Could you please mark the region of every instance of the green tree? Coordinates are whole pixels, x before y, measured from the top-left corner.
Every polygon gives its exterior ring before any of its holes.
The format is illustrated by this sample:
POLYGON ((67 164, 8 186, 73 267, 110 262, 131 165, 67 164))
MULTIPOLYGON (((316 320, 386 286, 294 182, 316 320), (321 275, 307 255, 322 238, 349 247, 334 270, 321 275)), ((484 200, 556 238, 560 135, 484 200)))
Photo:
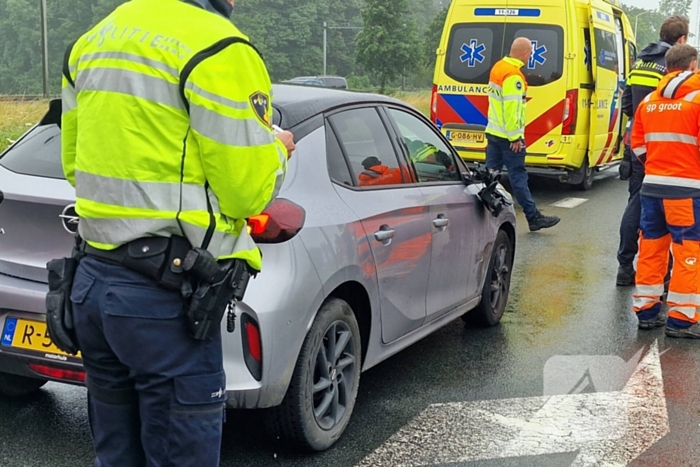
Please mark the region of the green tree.
POLYGON ((437 14, 429 25, 427 32, 423 37, 423 47, 424 61, 429 68, 434 68, 436 61, 436 51, 440 44, 441 38, 448 12, 448 7, 445 7, 437 14))
POLYGON ((368 71, 376 74, 380 85, 380 92, 384 92, 388 83, 396 79, 401 75, 413 72, 418 64, 420 55, 419 49, 420 45, 415 32, 415 27, 408 15, 408 0, 366 0, 365 6, 362 10, 362 16, 364 23, 364 28, 357 36, 357 62, 363 66, 368 71))
MULTIPOLYGON (((360 27, 360 0, 349 0, 338 4, 330 0, 247 0, 236 8, 232 22, 241 29, 262 52, 267 66, 274 80, 285 79, 302 75, 317 75, 322 73, 323 63, 323 21, 332 26, 360 27)), ((349 75, 354 71, 354 38, 357 32, 353 30, 328 29, 328 72, 349 75)))
POLYGON ((665 17, 676 15, 680 15, 688 17, 693 0, 660 0, 659 5, 659 13, 665 17))
POLYGON ((640 50, 650 43, 659 41, 659 30, 665 16, 657 10, 653 10, 622 4, 622 8, 626 13, 633 27, 637 26, 637 33, 636 42, 638 50, 640 50))
POLYGON ((94 26, 107 16, 113 11, 121 4, 126 2, 128 0, 93 0, 91 7, 92 18, 91 25, 94 26))

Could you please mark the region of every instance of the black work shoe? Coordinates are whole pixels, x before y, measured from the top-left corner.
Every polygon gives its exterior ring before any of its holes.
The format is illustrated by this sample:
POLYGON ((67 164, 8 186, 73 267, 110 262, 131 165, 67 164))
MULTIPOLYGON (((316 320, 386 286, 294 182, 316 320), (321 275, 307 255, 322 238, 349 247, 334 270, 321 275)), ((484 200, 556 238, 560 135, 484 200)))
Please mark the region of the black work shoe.
POLYGON ((635 279, 636 273, 633 265, 623 265, 619 266, 616 281, 616 286, 631 286, 635 285, 635 279))
POLYGON ((528 221, 530 232, 538 231, 542 229, 550 228, 556 225, 560 222, 560 218, 556 216, 546 216, 541 214, 532 220, 528 221))
POLYGON ((659 327, 665 326, 667 321, 667 317, 665 313, 659 313, 656 317, 648 320, 639 320, 638 324, 638 328, 642 330, 650 330, 659 327))
POLYGON ((686 329, 677 329, 671 328, 667 326, 665 330, 666 336, 676 338, 683 338, 700 339, 700 324, 696 324, 686 329))

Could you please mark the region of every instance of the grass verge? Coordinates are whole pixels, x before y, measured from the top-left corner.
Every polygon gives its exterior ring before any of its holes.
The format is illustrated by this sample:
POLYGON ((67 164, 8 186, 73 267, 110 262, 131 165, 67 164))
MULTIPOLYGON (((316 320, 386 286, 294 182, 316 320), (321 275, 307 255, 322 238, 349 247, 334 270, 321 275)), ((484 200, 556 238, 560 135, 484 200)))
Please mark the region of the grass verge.
POLYGON ((400 92, 393 96, 399 99, 414 107, 424 114, 425 116, 429 117, 430 113, 431 92, 426 90, 427 91, 407 92, 400 92))
POLYGON ((15 140, 41 119, 48 108, 48 101, 0 101, 0 152, 5 150, 10 143, 15 140))

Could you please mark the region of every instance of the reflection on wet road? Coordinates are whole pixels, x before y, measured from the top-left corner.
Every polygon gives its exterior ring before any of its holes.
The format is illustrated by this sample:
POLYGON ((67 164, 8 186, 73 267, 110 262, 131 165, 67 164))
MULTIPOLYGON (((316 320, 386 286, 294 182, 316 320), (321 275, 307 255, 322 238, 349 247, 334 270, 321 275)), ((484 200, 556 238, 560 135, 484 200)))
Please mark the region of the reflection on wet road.
MULTIPOLYGON (((563 220, 557 228, 533 234, 527 232, 525 220, 519 212, 517 255, 508 311, 500 326, 489 329, 467 327, 459 320, 362 375, 356 411, 344 437, 331 451, 311 456, 295 453, 264 436, 253 412, 230 413, 225 431, 222 466, 355 466, 365 461, 365 465, 397 465, 385 444, 419 417, 428 417, 420 426, 429 426, 445 411, 429 408, 441 403, 483 412, 486 407, 504 407, 503 399, 534 402, 544 395, 545 367, 552 357, 606 356, 627 362, 658 349, 669 432, 630 465, 640 466, 700 466, 700 381, 700 342, 665 339, 662 329, 638 333, 631 311, 631 290, 614 287, 619 220, 627 200, 626 183, 615 178, 613 172, 598 175, 593 191, 583 193, 554 182, 534 182, 533 191, 538 205, 545 213, 560 215, 563 220), (589 201, 569 209, 549 206, 568 197, 584 198, 589 201)), ((0 466, 91 466, 92 459, 84 389, 48 384, 39 396, 23 401, 0 399, 0 466)), ((578 453, 560 451, 520 457, 476 461, 468 456, 443 459, 444 465, 489 466, 534 465, 562 466, 574 463, 578 453)), ((465 454, 484 441, 500 437, 493 423, 477 423, 454 415, 451 433, 460 433, 460 423, 465 424, 459 441, 465 454)), ((628 425, 613 425, 624 432, 624 426, 635 426, 636 433, 619 433, 619 439, 629 447, 660 430, 653 416, 628 425)), ((408 452, 428 441, 432 446, 445 440, 429 439, 429 433, 419 430, 402 445, 408 452)), ((633 413, 635 420, 649 414, 650 406, 633 413)), ((586 437, 587 424, 577 422, 572 425, 586 437)), ((596 399, 596 395, 582 394, 581 400, 596 399)))

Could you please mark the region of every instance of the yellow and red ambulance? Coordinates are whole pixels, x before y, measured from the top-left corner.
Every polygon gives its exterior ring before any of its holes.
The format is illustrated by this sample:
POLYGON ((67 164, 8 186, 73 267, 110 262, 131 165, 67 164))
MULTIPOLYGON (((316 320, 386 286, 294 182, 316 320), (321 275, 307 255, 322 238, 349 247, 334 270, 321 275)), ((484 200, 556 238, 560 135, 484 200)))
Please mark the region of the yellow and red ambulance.
POLYGON ((636 57, 636 49, 632 27, 617 0, 495 0, 484 3, 471 0, 452 0, 437 56, 431 107, 431 118, 452 143, 465 160, 476 162, 485 161, 489 73, 494 64, 508 54, 512 41, 518 37, 529 37, 533 46, 532 56, 522 69, 528 83, 526 140, 527 150, 526 164, 530 173, 557 177, 562 181, 591 189, 594 172, 610 166, 622 157, 621 142, 627 123, 620 110, 625 79, 636 57))

